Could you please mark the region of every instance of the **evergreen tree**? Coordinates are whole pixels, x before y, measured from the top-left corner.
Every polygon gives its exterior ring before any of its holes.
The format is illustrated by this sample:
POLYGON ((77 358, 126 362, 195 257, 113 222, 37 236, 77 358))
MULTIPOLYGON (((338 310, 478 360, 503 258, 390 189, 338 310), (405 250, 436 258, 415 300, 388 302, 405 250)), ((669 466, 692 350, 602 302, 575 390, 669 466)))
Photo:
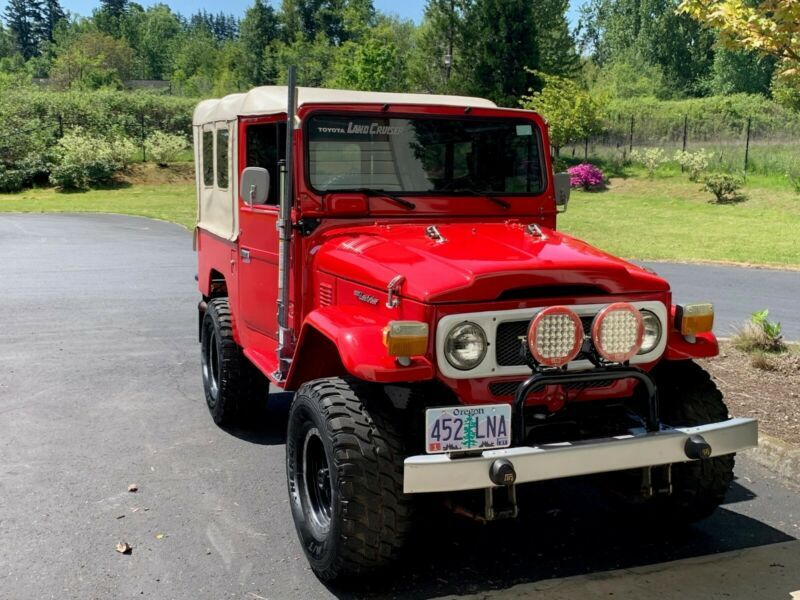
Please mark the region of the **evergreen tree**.
POLYGON ((60 21, 66 18, 65 13, 58 0, 44 0, 42 3, 42 19, 38 28, 38 35, 40 43, 47 42, 52 43, 54 40, 54 32, 56 27, 60 21))
POLYGON ((43 17, 43 9, 41 0, 9 0, 4 12, 4 16, 12 38, 17 49, 26 60, 39 55, 43 17))
POLYGON ((100 0, 100 11, 113 18, 119 18, 124 15, 128 7, 128 0, 100 0))
POLYGON ((574 76, 579 72, 581 65, 574 38, 569 29, 566 13, 569 7, 569 0, 533 0, 537 22, 539 43, 540 68, 544 73, 570 77, 574 76))
POLYGON ((520 99, 535 84, 536 78, 529 70, 538 70, 540 66, 538 32, 534 8, 528 0, 476 0, 467 13, 468 42, 464 48, 467 92, 486 96, 504 106, 517 107, 520 99))
POLYGON ((267 47, 278 38, 279 30, 279 21, 274 9, 260 0, 255 0, 254 5, 247 10, 241 24, 240 38, 244 53, 244 73, 249 82, 254 85, 261 85, 267 83, 270 79, 265 69, 265 52, 267 47))

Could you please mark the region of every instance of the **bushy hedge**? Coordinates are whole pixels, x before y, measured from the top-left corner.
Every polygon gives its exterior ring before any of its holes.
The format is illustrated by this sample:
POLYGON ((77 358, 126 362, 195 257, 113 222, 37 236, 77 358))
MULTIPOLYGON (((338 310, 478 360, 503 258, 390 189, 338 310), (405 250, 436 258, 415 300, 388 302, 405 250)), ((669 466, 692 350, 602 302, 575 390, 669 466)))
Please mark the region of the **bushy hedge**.
MULTIPOLYGON (((79 92, 53 92, 27 88, 6 87, 0 91, 0 192, 16 191, 37 181, 46 182, 55 165, 62 164, 63 148, 59 148, 58 141, 74 132, 80 132, 80 136, 100 139, 110 142, 127 140, 125 154, 114 158, 125 166, 130 159, 127 149, 141 147, 145 139, 155 132, 162 132, 190 139, 192 113, 197 100, 143 92, 136 93, 111 91, 79 92)), ((70 187, 70 181, 86 181, 63 171, 55 175, 55 179, 66 182, 65 187, 70 187)))

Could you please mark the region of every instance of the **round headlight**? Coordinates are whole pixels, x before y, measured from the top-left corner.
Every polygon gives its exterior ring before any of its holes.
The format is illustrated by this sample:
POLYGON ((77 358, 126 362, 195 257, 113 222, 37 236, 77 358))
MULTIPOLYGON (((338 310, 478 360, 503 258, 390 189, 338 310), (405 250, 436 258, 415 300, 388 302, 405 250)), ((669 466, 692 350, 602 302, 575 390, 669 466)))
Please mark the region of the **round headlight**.
POLYGON ((474 368, 482 362, 486 354, 488 345, 485 333, 481 327, 474 323, 466 321, 455 325, 448 334, 445 343, 445 356, 450 364, 455 368, 461 370, 469 370, 474 368))
POLYGON ((592 326, 592 338, 596 350, 606 361, 623 363, 628 361, 639 352, 643 339, 643 318, 639 310, 627 302, 617 302, 607 306, 595 316, 592 326))
POLYGON ((641 348, 637 354, 646 354, 653 351, 658 345, 661 339, 662 333, 661 323, 659 319, 655 314, 648 310, 641 310, 644 329, 643 339, 641 348))

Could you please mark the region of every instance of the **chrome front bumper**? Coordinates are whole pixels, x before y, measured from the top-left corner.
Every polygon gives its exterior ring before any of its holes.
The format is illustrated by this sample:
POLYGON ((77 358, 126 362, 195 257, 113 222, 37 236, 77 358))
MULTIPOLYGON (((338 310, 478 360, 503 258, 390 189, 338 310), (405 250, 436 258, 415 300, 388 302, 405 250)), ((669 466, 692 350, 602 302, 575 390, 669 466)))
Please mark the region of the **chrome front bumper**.
POLYGON ((489 477, 490 467, 496 459, 506 459, 512 463, 516 474, 516 483, 522 483, 684 462, 689 462, 685 449, 687 439, 693 435, 701 435, 711 447, 711 456, 730 454, 758 445, 758 427, 755 419, 736 418, 731 420, 694 427, 663 428, 655 433, 638 430, 627 435, 583 441, 484 451, 481 455, 458 458, 446 454, 410 456, 404 462, 404 493, 414 493, 455 491, 496 487, 489 477))

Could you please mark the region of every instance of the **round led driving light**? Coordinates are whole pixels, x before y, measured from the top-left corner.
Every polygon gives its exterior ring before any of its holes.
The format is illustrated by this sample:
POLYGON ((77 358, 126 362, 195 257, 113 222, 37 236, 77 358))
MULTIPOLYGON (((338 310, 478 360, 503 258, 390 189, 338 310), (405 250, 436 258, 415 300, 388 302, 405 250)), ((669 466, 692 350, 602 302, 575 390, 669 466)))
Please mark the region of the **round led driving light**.
POLYGON ((469 370, 474 368, 482 362, 486 354, 488 345, 485 332, 480 326, 472 322, 466 321, 455 325, 446 336, 444 352, 446 359, 455 368, 461 370, 469 370))
POLYGON ((595 316, 592 326, 592 338, 597 352, 606 360, 610 362, 626 362, 636 355, 642 346, 644 335, 643 317, 637 308, 628 303, 618 302, 607 306, 595 316))
POLYGON ((580 352, 584 337, 582 322, 576 313, 568 308, 561 306, 547 308, 539 312, 533 320, 529 328, 527 341, 530 352, 536 362, 546 366, 559 367, 565 365, 574 359, 580 352))
POLYGON ((643 340, 638 354, 641 355, 650 353, 657 347, 661 339, 662 331, 660 319, 652 312, 648 310, 641 310, 641 314, 643 322, 643 340))

